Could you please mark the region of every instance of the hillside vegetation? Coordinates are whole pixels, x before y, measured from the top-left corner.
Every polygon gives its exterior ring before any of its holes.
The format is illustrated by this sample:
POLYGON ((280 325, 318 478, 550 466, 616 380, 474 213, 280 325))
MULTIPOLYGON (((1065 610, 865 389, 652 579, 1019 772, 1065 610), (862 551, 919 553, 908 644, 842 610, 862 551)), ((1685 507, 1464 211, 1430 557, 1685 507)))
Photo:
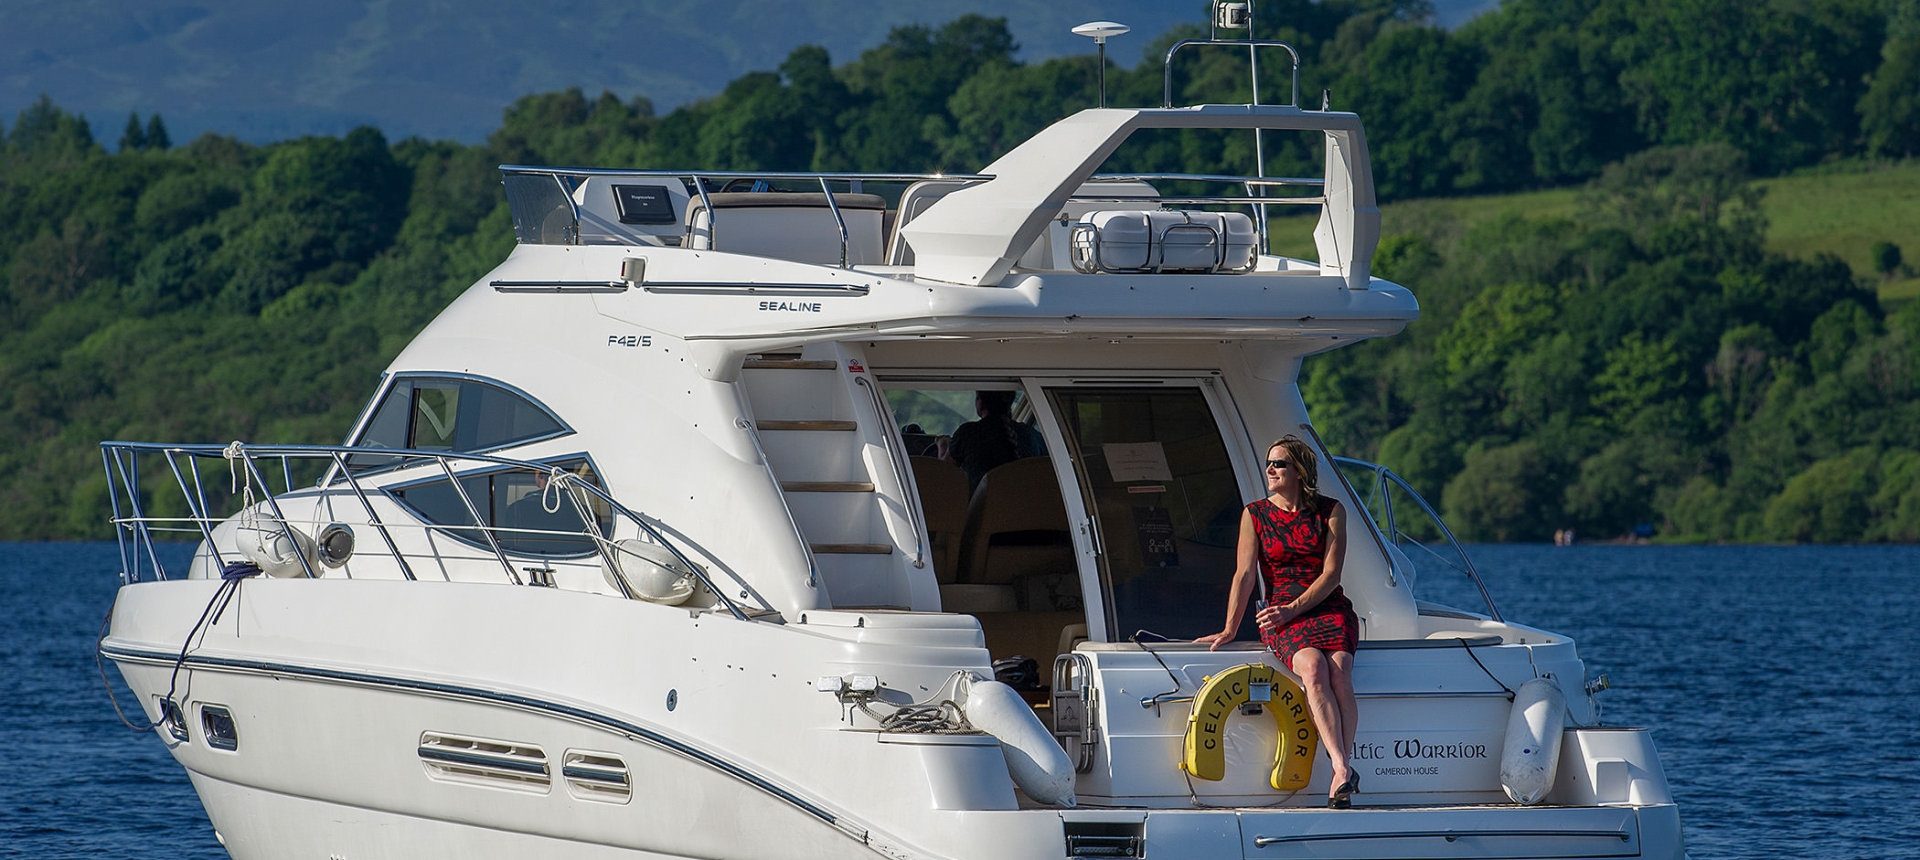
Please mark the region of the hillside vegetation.
MULTIPOLYGON (((1920 33, 1911 4, 1858 0, 1516 0, 1452 33, 1424 24, 1424 5, 1400 0, 1263 3, 1261 17, 1302 50, 1305 99, 1358 111, 1366 122, 1389 231, 1376 270, 1417 290, 1424 315, 1401 336, 1310 359, 1302 381, 1311 407, 1335 449, 1378 459, 1410 476, 1472 538, 1532 541, 1569 525, 1586 534, 1713 540, 1920 540, 1919 302, 1886 303, 1913 274, 1894 244, 1920 254, 1902 198, 1920 142, 1920 33)), ((1049 122, 1094 103, 1091 57, 1020 64, 1003 21, 966 16, 937 28, 904 28, 844 65, 814 46, 728 84, 722 95, 657 116, 646 100, 568 91, 522 97, 483 146, 387 137, 374 128, 253 147, 214 134, 174 147, 159 117, 131 117, 111 155, 82 120, 44 99, 6 126, 0 174, 0 474, 0 539, 105 536, 105 486, 95 445, 103 438, 338 442, 389 358, 443 306, 506 255, 513 240, 495 165, 521 163, 754 169, 975 170, 1049 122)), ((1247 172, 1251 136, 1179 132, 1154 136, 1115 155, 1110 170, 1247 172)), ((1243 55, 1222 51, 1182 59, 1174 77, 1177 103, 1246 100, 1243 55)), ((1160 103, 1158 62, 1108 71, 1109 100, 1120 105, 1160 103)), ((1274 134, 1267 149, 1269 174, 1317 173, 1317 142, 1274 134)), ((1262 93, 1286 92, 1272 62, 1262 93)), ((1154 39, 1149 57, 1190 31, 1154 39)))

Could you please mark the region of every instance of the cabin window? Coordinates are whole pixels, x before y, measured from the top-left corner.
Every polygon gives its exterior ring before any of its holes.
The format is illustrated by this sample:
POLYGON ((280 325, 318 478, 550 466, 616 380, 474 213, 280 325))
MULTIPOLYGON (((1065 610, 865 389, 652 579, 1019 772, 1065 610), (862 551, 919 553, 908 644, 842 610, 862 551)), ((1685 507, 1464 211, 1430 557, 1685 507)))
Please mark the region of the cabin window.
MULTIPOLYGON (((482 452, 568 433, 568 428, 544 407, 505 387, 475 380, 409 377, 399 379, 392 385, 355 445, 372 448, 404 448, 455 453, 482 452)), ((350 464, 357 470, 394 465, 402 458, 368 454, 350 457, 350 464)))
MULTIPOLYGON (((602 499, 583 491, 559 492, 551 488, 549 473, 518 470, 499 470, 460 476, 460 492, 446 479, 427 481, 393 490, 394 495, 426 521, 447 527, 442 531, 466 543, 486 547, 488 539, 467 508, 468 499, 504 552, 547 557, 579 557, 598 551, 586 520, 580 515, 583 506, 602 535, 612 532, 612 510, 602 499)), ((581 482, 597 487, 604 487, 591 463, 582 457, 552 463, 581 482)))

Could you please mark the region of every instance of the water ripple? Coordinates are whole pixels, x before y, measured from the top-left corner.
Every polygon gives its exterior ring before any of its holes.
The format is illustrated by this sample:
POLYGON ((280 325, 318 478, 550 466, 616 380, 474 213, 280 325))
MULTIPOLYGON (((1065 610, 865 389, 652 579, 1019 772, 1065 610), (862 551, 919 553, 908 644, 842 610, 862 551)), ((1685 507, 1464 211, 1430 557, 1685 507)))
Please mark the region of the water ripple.
MULTIPOLYGON (((1697 860, 1752 857, 1847 858, 1920 857, 1920 672, 1920 547, 1615 547, 1481 546, 1470 549, 1507 617, 1575 637, 1594 670, 1611 673, 1615 687, 1602 696, 1606 723, 1651 726, 1681 810, 1691 854, 1697 860)), ((0 730, 16 745, 0 766, 0 856, 30 858, 144 858, 191 860, 225 858, 186 778, 155 738, 122 728, 101 687, 92 656, 93 637, 113 594, 118 554, 111 544, 0 544, 0 590, 8 623, 0 632, 0 730)))

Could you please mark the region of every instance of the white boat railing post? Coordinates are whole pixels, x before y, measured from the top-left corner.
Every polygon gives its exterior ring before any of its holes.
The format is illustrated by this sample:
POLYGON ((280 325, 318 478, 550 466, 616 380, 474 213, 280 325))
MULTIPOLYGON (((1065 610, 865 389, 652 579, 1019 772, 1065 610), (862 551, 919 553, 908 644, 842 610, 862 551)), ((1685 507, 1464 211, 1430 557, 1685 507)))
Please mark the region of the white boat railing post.
POLYGON ((121 580, 123 585, 132 583, 130 577, 133 567, 130 563, 126 542, 126 529, 120 507, 114 474, 113 460, 116 454, 103 445, 101 450, 103 470, 109 480, 109 498, 115 527, 116 545, 121 557, 121 580))
POLYGON ((825 199, 838 228, 840 240, 840 268, 844 269, 848 268, 850 234, 844 218, 834 198, 834 194, 829 187, 827 177, 823 174, 818 180, 825 199))
MULTIPOLYGON (((210 517, 204 496, 186 492, 186 481, 174 458, 175 451, 170 450, 162 452, 181 490, 191 518, 198 527, 209 549, 213 554, 216 562, 223 570, 226 565, 223 555, 215 543, 209 527, 210 517)), ((194 461, 193 455, 188 453, 190 463, 194 461)))
POLYGON ((511 582, 515 585, 524 584, 501 548, 489 524, 481 518, 478 509, 466 492, 445 456, 435 456, 435 460, 446 475, 452 487, 468 512, 474 523, 501 564, 511 582))
POLYGON ((388 528, 381 520, 371 504, 370 500, 338 451, 329 451, 330 458, 337 468, 339 475, 344 476, 349 487, 359 500, 369 519, 370 524, 378 531, 406 581, 416 581, 416 576, 394 541, 388 528))

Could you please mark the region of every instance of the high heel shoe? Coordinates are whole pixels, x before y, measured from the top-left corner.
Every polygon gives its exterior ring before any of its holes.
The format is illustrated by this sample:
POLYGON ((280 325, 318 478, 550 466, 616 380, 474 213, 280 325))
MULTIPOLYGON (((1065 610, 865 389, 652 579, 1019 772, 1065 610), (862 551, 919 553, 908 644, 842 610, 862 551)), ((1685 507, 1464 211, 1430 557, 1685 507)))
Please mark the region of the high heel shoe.
POLYGON ((1334 792, 1328 799, 1328 809, 1351 809, 1351 796, 1358 790, 1359 776, 1356 771, 1340 786, 1334 792))

